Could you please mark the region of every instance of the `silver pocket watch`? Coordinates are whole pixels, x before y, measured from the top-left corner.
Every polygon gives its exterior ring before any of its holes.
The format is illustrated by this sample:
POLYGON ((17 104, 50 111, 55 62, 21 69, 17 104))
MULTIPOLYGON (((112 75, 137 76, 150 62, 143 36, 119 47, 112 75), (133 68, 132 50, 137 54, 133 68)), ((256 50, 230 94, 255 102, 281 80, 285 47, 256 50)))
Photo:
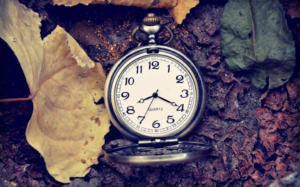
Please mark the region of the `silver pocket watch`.
POLYGON ((132 34, 134 40, 136 40, 135 34, 140 31, 148 35, 149 45, 138 47, 119 59, 111 69, 106 81, 105 90, 105 103, 110 119, 115 127, 126 137, 136 142, 136 144, 109 149, 105 150, 105 157, 109 160, 120 163, 143 165, 162 165, 185 162, 205 157, 211 152, 213 146, 197 142, 183 141, 179 141, 179 139, 190 133, 199 122, 205 106, 206 96, 205 83, 202 75, 189 58, 181 52, 166 45, 173 39, 173 32, 166 26, 160 24, 160 19, 154 14, 150 12, 143 20, 143 24, 135 29, 132 34), (170 38, 162 45, 156 44, 156 35, 165 28, 170 34, 170 38))

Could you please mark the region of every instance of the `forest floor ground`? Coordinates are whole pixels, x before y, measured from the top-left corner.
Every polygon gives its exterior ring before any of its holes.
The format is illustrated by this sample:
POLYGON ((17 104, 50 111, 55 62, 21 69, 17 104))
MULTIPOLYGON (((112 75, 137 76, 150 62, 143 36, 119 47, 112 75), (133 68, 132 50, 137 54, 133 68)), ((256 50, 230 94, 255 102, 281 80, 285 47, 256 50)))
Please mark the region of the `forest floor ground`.
MULTIPOLYGON (((23 4, 39 13, 42 18, 41 36, 45 37, 58 25, 64 28, 76 39, 92 60, 102 64, 107 73, 115 61, 127 52, 138 45, 131 38, 131 31, 140 24, 147 12, 154 12, 161 17, 163 24, 167 24, 174 32, 175 36, 170 46, 179 49, 189 56, 192 60, 203 73, 207 87, 207 104, 202 121, 185 139, 191 141, 200 141, 212 144, 214 149, 211 155, 203 159, 188 163, 168 166, 154 167, 132 166, 117 164, 104 160, 103 156, 99 157, 99 164, 92 166, 91 172, 85 178, 74 178, 70 184, 63 184, 55 181, 47 172, 44 161, 40 154, 27 143, 25 136, 26 127, 32 112, 32 102, 28 101, 8 103, 0 103, 0 186, 96 186, 126 186, 130 187, 147 186, 179 186, 183 187, 202 186, 270 186, 293 186, 300 177, 300 144, 300 80, 299 73, 295 73, 288 83, 278 88, 270 90, 265 89, 259 90, 252 85, 250 80, 241 73, 236 73, 229 70, 222 55, 220 24, 220 20, 226 1, 215 1, 201 0, 199 5, 194 8, 181 25, 177 25, 166 10, 153 9, 149 10, 133 7, 94 5, 87 6, 79 5, 74 7, 52 6, 49 0, 19 0, 23 4), (288 176, 288 180, 280 180, 288 176)), ((14 54, 5 42, 1 40, 0 87, 0 98, 8 98, 27 97, 29 92, 23 72, 14 54)), ((295 41, 297 60, 297 72, 299 72, 300 60, 300 18, 286 14, 287 23, 295 41)), ((110 131, 105 137, 106 142, 117 141, 128 141, 112 125, 110 131)), ((293 0, 281 0, 284 10, 288 13, 293 0)), ((167 33, 163 33, 158 37, 162 40, 166 37, 167 33)), ((139 34, 140 39, 145 40, 145 35, 139 34)))

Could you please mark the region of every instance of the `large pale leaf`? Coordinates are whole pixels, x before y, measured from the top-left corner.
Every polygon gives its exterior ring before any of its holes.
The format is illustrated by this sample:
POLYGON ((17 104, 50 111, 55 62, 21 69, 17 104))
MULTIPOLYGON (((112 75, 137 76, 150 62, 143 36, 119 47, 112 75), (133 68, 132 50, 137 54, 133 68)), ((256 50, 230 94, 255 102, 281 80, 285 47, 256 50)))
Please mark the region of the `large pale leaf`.
POLYGON ((164 8, 168 9, 171 14, 174 18, 177 23, 181 24, 182 22, 190 11, 190 9, 194 7, 198 4, 199 4, 199 0, 108 0, 110 1, 104 0, 53 0, 53 4, 69 6, 73 6, 78 4, 82 4, 86 5, 91 4, 110 4, 126 6, 134 6, 141 7, 146 9, 151 8, 164 8))
POLYGON ((69 177, 81 177, 86 175, 89 171, 90 166, 97 163, 97 159, 101 151, 101 147, 104 143, 104 135, 109 131, 109 120, 103 104, 99 105, 93 103, 103 97, 103 91, 105 76, 103 69, 99 64, 95 65, 88 57, 72 37, 61 28, 57 27, 52 33, 43 40, 41 39, 39 26, 42 21, 37 14, 28 9, 23 5, 19 4, 18 0, 0 0, 0 37, 7 42, 14 52, 20 63, 26 78, 31 93, 30 98, 32 98, 34 109, 26 131, 26 137, 28 141, 34 148, 38 150, 45 160, 47 169, 52 176, 57 180, 61 182, 70 182, 69 177))
POLYGON ((222 28, 221 32, 222 36, 223 57, 224 55, 229 68, 235 71, 247 70, 246 72, 250 77, 254 85, 259 88, 264 88, 268 80, 269 84, 268 87, 269 89, 278 87, 286 83, 294 71, 295 63, 295 55, 294 42, 291 34, 287 27, 283 9, 278 0, 229 0, 224 9, 223 15, 221 19, 222 28))

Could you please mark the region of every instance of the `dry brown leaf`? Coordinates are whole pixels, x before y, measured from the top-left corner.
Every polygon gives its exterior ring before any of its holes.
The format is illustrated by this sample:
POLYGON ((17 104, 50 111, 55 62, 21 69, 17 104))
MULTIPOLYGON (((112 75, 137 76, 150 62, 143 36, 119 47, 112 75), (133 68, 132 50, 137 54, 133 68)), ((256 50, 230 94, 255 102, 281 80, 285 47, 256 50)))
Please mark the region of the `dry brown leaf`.
POLYGON ((171 14, 174 18, 177 23, 181 24, 182 22, 190 11, 190 9, 194 7, 198 4, 199 4, 199 0, 53 0, 53 4, 56 5, 74 6, 78 4, 82 4, 86 5, 93 4, 106 4, 104 5, 110 4, 126 6, 132 6, 141 7, 146 9, 151 8, 163 8, 168 9, 171 14))
POLYGON ((189 10, 199 4, 199 0, 178 0, 178 4, 174 7, 175 8, 169 9, 170 14, 174 17, 175 21, 179 24, 183 23, 182 22, 186 17, 186 15, 191 11, 189 10))
MULTIPOLYGON (((70 6, 74 6, 78 4, 88 5, 92 3, 94 1, 92 0, 53 0, 53 4, 56 5, 61 5, 70 6)), ((104 3, 102 4, 105 4, 105 0, 104 3)), ((99 4, 101 4, 100 1, 99 4)))
POLYGON ((90 45, 98 45, 102 43, 102 40, 98 37, 93 28, 87 21, 80 21, 78 22, 72 26, 72 28, 68 31, 71 36, 79 42, 85 47, 87 47, 90 45))
POLYGON ((145 8, 145 9, 150 8, 172 8, 176 6, 178 1, 179 0, 53 0, 53 4, 69 6, 73 6, 78 4, 82 4, 86 5, 91 4, 106 4, 104 5, 110 4, 126 6, 133 6, 145 8))
POLYGON ((26 131, 26 137, 28 141, 34 148, 38 150, 45 160, 47 169, 52 176, 57 180, 65 183, 70 181, 69 177, 84 177, 89 171, 90 166, 97 163, 97 159, 101 151, 101 147, 104 143, 104 136, 109 130, 109 120, 103 104, 99 105, 93 103, 103 97, 103 90, 105 79, 105 75, 101 65, 93 63, 72 37, 64 30, 58 27, 48 36, 42 41, 39 27, 41 20, 38 15, 19 3, 18 0, 0 0, 0 37, 12 48, 20 63, 26 78, 31 94, 29 97, 33 102, 34 109, 26 131))

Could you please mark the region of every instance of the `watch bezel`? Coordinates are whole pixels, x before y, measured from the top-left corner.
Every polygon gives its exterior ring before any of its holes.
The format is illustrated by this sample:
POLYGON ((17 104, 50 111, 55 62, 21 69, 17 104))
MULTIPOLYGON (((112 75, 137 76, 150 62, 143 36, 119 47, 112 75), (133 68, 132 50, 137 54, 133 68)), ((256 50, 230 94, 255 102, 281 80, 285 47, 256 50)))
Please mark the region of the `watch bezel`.
POLYGON ((107 77, 104 94, 104 98, 106 107, 110 118, 114 126, 125 136, 131 139, 138 140, 144 139, 159 138, 181 138, 188 134, 199 122, 203 113, 205 107, 206 101, 206 90, 204 81, 203 77, 201 73, 188 57, 181 52, 173 48, 167 46, 157 45, 149 45, 147 46, 139 47, 131 51, 119 59, 114 65, 111 69, 107 77), (130 128, 125 125, 124 126, 115 113, 116 108, 112 98, 114 88, 112 87, 116 81, 116 77, 120 73, 119 69, 132 58, 137 58, 138 56, 142 56, 149 55, 147 51, 150 50, 154 50, 154 49, 167 54, 172 57, 178 58, 190 69, 193 74, 191 74, 196 81, 196 88, 198 92, 198 98, 196 98, 196 102, 198 102, 198 106, 193 117, 188 124, 179 128, 172 133, 161 136, 149 136, 141 134, 135 131, 130 130, 130 128))

